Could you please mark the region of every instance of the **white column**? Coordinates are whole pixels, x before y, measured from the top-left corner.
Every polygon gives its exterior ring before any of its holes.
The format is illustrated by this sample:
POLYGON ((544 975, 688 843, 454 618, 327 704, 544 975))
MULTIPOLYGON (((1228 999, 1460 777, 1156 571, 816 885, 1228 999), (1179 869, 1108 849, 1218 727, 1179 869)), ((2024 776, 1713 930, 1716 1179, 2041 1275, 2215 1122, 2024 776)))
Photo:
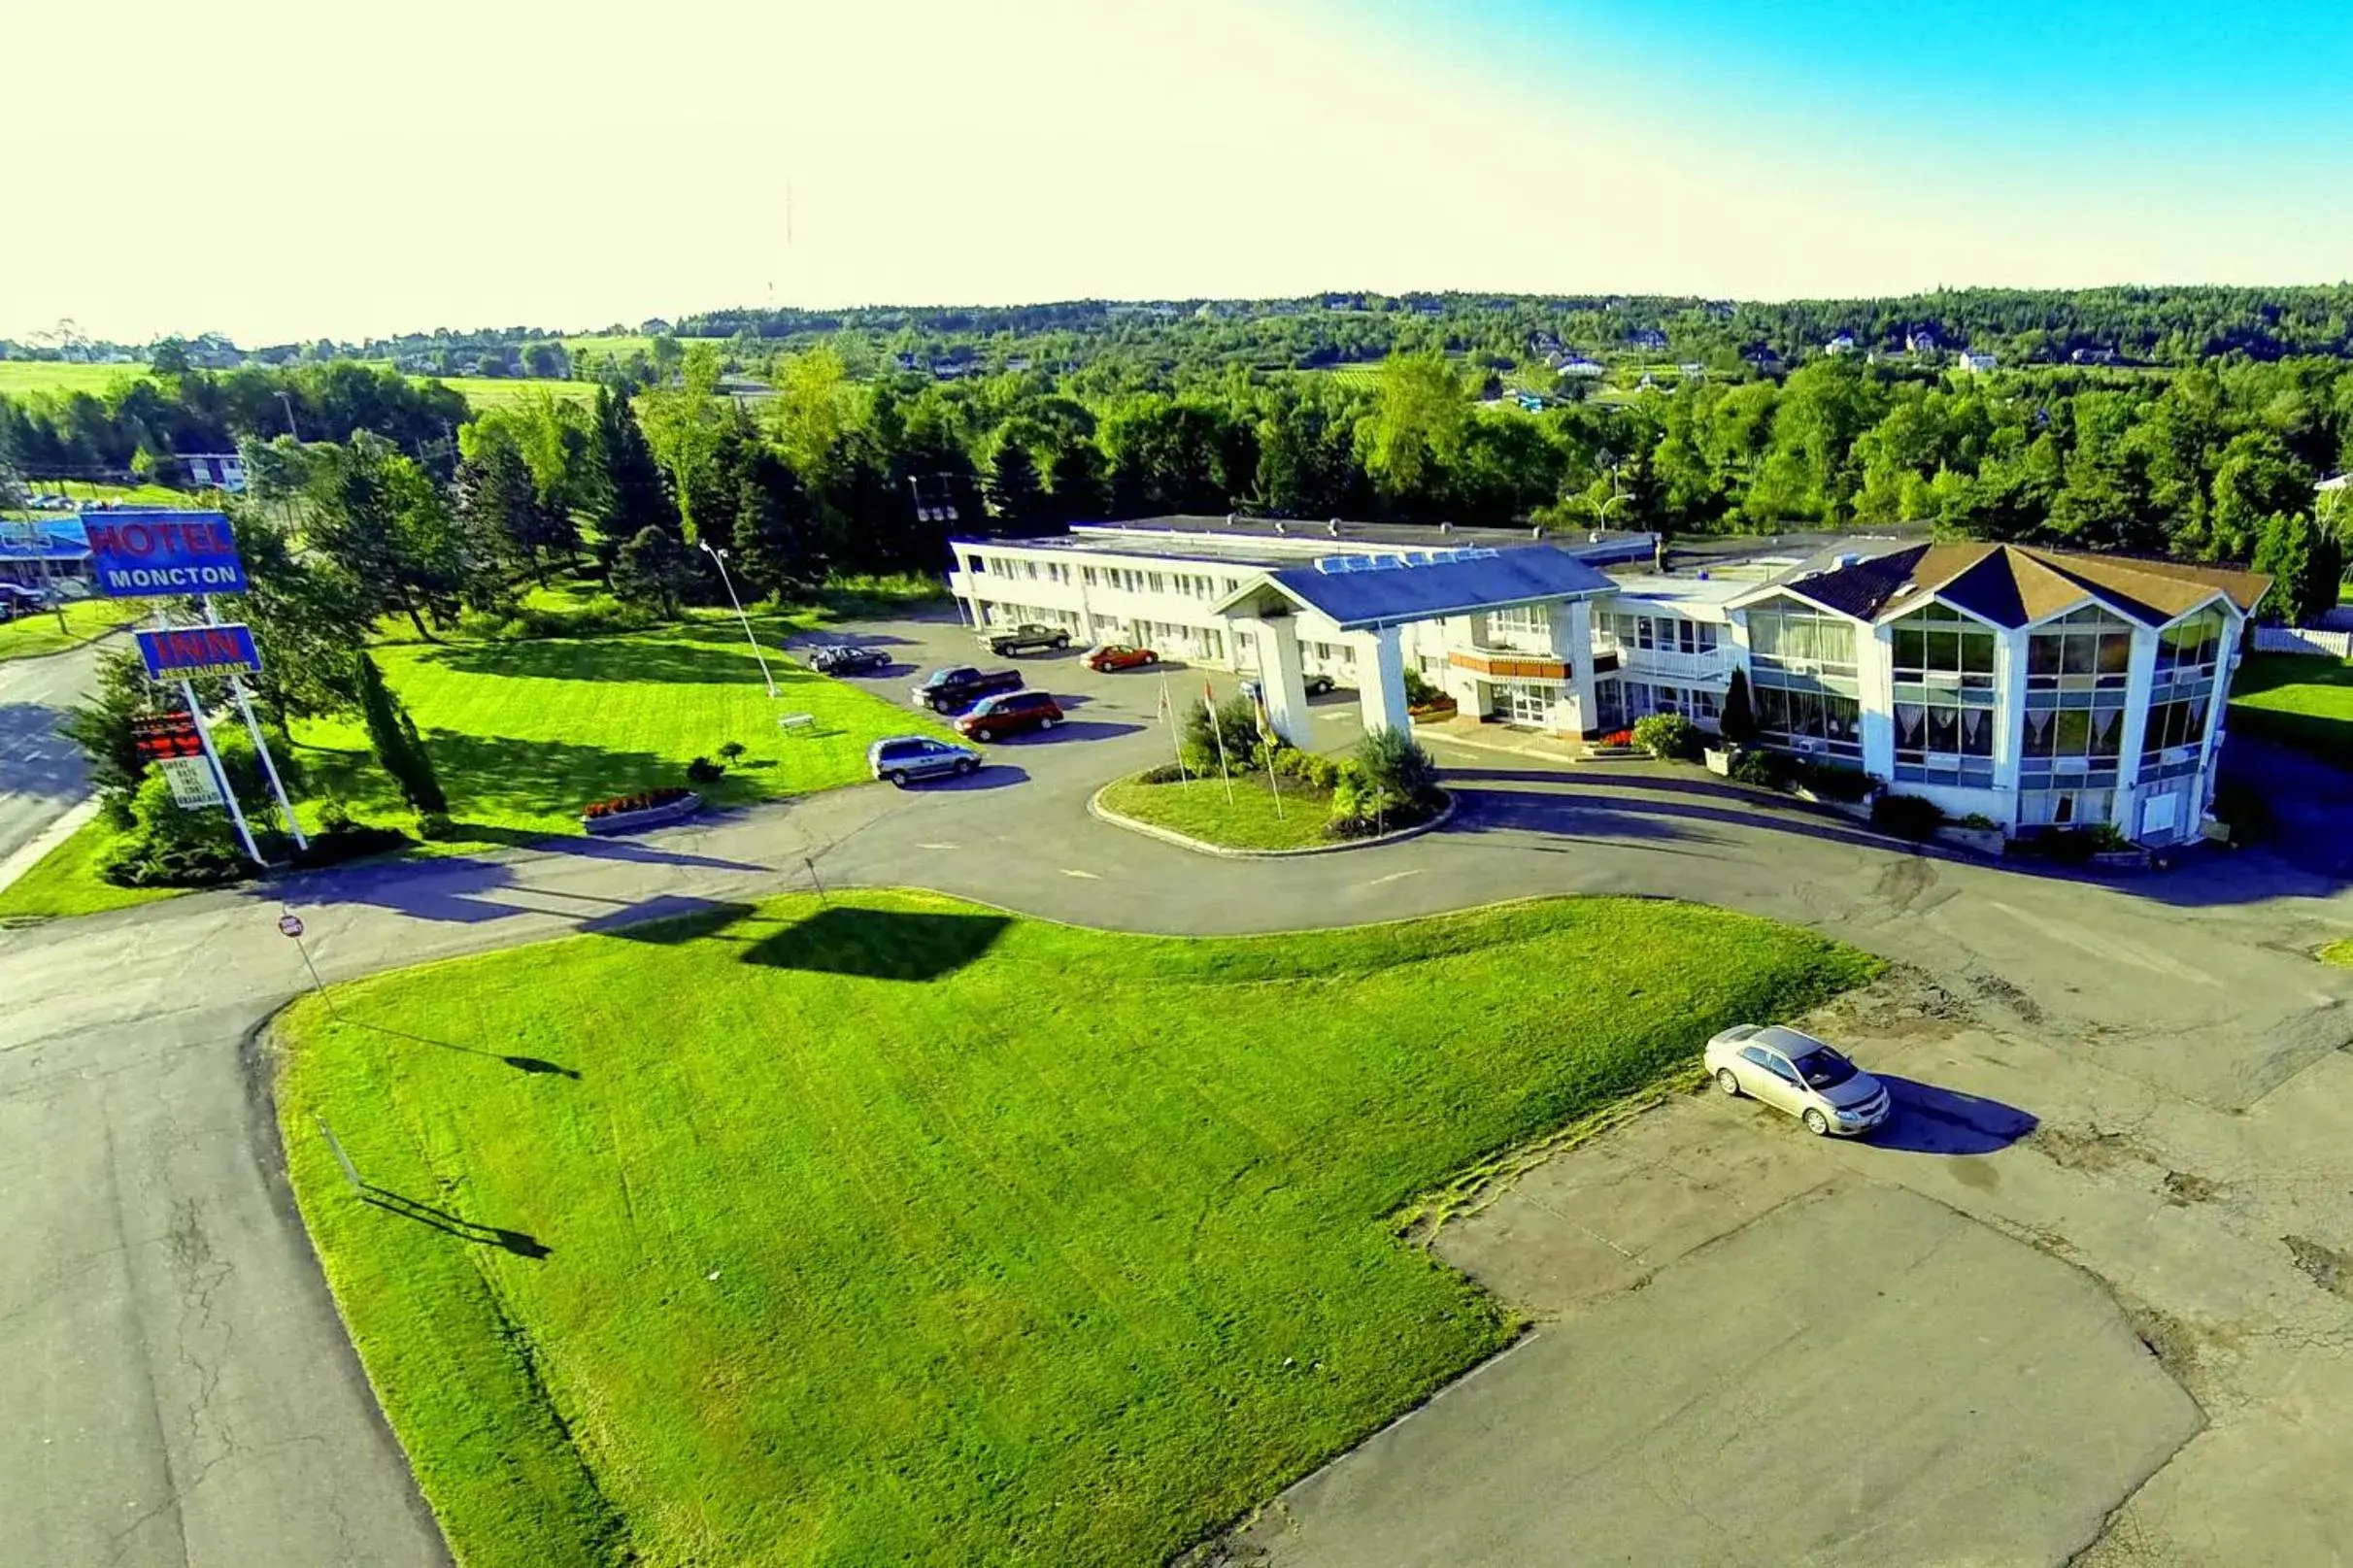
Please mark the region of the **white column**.
POLYGON ((2121 725, 2117 776, 2110 819, 2130 836, 2136 831, 2138 816, 2138 776, 2153 687, 2154 667, 2159 642, 2157 630, 2135 625, 2132 634, 2126 706, 2121 725))
POLYGON ((1258 677, 1270 722, 1277 733, 1295 748, 1312 749, 1312 717, 1305 696, 1302 665, 1295 620, 1288 616, 1269 619, 1243 619, 1234 623, 1254 635, 1258 658, 1258 677))
POLYGON ((1412 727, 1403 677, 1404 668, 1399 628, 1393 626, 1356 635, 1353 639, 1358 650, 1361 721, 1367 734, 1386 727, 1410 735, 1412 727))
MULTIPOLYGON (((1438 683, 1456 701, 1462 714, 1475 717, 1480 713, 1479 677, 1475 671, 1458 666, 1449 657, 1438 683)), ((1455 650, 1474 651, 1483 647, 1486 640, 1483 614, 1446 618, 1442 623, 1444 651, 1450 654, 1455 650)))
POLYGON ((1894 781, 1896 738, 1892 663, 1892 627, 1859 624, 1856 633, 1859 723, 1863 770, 1875 779, 1894 781))
POLYGON ((1559 601, 1547 607, 1554 656, 1568 665, 1568 678, 1563 690, 1563 701, 1555 711, 1556 727, 1567 733, 1580 734, 1597 728, 1597 711, 1592 624, 1593 611, 1589 600, 1559 601))

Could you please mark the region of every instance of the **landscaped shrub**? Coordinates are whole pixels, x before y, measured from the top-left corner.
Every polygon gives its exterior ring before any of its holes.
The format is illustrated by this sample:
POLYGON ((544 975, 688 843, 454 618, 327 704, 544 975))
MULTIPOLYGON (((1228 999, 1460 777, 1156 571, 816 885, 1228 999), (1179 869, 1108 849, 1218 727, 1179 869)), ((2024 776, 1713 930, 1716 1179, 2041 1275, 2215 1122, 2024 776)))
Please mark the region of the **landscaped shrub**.
POLYGON ((308 848, 291 850, 290 861, 298 869, 315 869, 402 849, 410 844, 409 836, 392 827, 354 823, 346 816, 339 826, 325 827, 310 836, 308 848))
POLYGON ((706 756, 698 755, 689 762, 686 770, 686 776, 690 784, 705 784, 717 783, 726 772, 725 766, 706 756))
POLYGON ((1402 683, 1409 707, 1421 707, 1446 700, 1446 693, 1415 668, 1408 666, 1402 670, 1402 683))
POLYGON ((1257 707, 1249 699, 1238 694, 1218 705, 1214 712, 1197 703, 1187 710, 1180 752, 1186 764, 1196 772, 1214 776, 1220 773, 1222 766, 1237 772, 1252 768, 1261 748, 1257 707))
POLYGON ((674 803, 694 792, 686 787, 665 786, 655 789, 594 802, 585 807, 581 814, 584 817, 592 818, 651 809, 674 803))
POLYGON ((242 851, 225 808, 185 809, 177 804, 161 772, 151 772, 130 798, 131 830, 99 866, 100 878, 118 886, 214 887, 245 879, 254 869, 242 851))
POLYGON ((722 761, 729 765, 737 763, 746 752, 746 748, 741 742, 729 741, 718 748, 717 754, 722 761))
POLYGON ((1369 732, 1356 749, 1356 761, 1370 783, 1399 803, 1420 803, 1431 799, 1436 794, 1438 767, 1433 756, 1405 730, 1386 728, 1369 732))
POLYGON ((1144 771, 1137 776, 1138 782, 1149 784, 1162 784, 1182 782, 1189 777, 1187 770, 1172 762, 1159 765, 1144 771))
POLYGON ((1634 744, 1634 737, 1630 729, 1619 729, 1604 733, 1596 740, 1595 747, 1605 749, 1631 749, 1634 744))
POLYGON ((1640 718, 1631 729, 1633 743, 1659 760, 1694 760, 1698 757, 1700 747, 1700 732, 1690 719, 1676 714, 1657 714, 1640 718))
POLYGON ((1798 763, 1798 781, 1822 799, 1851 804, 1861 802, 1869 795, 1874 785, 1870 777, 1857 768, 1835 764, 1802 761, 1798 763))
POLYGON ((1733 781, 1751 785, 1775 789, 1786 789, 1793 776, 1793 760, 1778 752, 1753 749, 1742 751, 1730 766, 1729 777, 1733 781))
POLYGON ((1757 730, 1747 679, 1743 670, 1734 668, 1718 715, 1719 731, 1724 742, 1731 746, 1748 746, 1756 740, 1757 730))
POLYGON ((1915 840, 1926 840, 1944 822, 1944 813, 1932 800, 1919 796, 1883 792, 1874 801, 1871 815, 1874 825, 1898 837, 1915 840))

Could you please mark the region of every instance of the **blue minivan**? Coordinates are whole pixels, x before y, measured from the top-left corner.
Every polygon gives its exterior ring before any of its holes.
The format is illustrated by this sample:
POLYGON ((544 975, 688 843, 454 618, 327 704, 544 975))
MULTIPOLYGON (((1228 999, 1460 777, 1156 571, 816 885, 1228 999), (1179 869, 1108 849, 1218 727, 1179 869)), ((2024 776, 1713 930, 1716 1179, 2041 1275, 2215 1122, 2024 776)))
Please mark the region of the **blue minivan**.
POLYGON ((939 777, 970 775, 982 765, 982 755, 971 749, 921 736, 903 736, 883 739, 872 744, 867 754, 872 776, 902 787, 915 781, 939 777))

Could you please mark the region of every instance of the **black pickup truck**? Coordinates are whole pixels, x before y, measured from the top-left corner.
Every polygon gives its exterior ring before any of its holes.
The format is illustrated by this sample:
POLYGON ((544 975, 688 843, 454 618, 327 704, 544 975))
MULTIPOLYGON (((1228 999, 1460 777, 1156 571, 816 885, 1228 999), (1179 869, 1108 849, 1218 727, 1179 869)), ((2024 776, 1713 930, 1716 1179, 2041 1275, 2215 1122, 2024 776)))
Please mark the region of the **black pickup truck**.
POLYGON ((942 714, 959 711, 986 696, 1022 689, 1026 683, 1021 672, 1011 669, 985 672, 972 667, 946 667, 933 670, 910 690, 913 702, 942 714))
POLYGON ((1071 640, 1070 632, 1061 628, 1035 623, 1024 623, 1016 626, 988 628, 980 634, 980 639, 993 654, 1001 657, 1025 652, 1043 652, 1069 648, 1071 640))

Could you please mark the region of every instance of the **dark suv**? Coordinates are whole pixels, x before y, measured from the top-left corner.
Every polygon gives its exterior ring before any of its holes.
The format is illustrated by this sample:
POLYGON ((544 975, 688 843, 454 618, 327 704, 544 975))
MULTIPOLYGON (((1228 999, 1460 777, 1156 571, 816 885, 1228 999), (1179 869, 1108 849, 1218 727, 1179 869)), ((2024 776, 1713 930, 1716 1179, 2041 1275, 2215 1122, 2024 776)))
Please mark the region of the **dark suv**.
POLYGON ((827 646, 814 651, 809 656, 809 663, 813 669, 822 674, 840 676, 885 670, 894 662, 891 654, 882 649, 862 646, 827 646))
POLYGON ((971 739, 986 743, 1006 735, 1031 729, 1048 730, 1062 719, 1063 713, 1052 695, 1041 691, 1025 690, 988 698, 956 721, 958 731, 971 739))

